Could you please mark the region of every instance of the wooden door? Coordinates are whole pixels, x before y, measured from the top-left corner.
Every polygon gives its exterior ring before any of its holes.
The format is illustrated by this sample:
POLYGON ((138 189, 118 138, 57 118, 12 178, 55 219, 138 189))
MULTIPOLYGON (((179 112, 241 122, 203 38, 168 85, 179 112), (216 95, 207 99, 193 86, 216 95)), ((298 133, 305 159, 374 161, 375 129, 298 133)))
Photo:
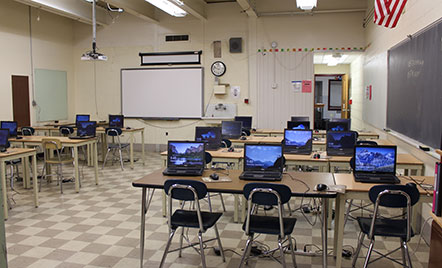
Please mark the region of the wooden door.
POLYGON ((17 121, 18 127, 30 126, 30 115, 29 92, 29 83, 28 76, 20 76, 12 75, 12 87, 13 109, 13 115, 14 121, 17 121))
POLYGON ((350 114, 349 99, 349 93, 348 80, 348 76, 349 75, 346 74, 342 75, 342 93, 341 112, 341 118, 345 118, 345 119, 349 118, 350 114))

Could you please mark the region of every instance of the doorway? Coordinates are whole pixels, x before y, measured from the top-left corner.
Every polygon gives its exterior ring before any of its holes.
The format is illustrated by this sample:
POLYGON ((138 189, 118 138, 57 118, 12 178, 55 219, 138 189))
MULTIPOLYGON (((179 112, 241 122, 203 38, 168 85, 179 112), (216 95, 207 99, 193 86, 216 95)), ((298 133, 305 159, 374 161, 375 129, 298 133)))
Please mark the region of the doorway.
POLYGON ((13 110, 13 118, 17 123, 18 127, 29 126, 31 122, 30 117, 29 89, 29 80, 28 76, 24 76, 12 75, 11 79, 12 83, 12 88, 13 110))

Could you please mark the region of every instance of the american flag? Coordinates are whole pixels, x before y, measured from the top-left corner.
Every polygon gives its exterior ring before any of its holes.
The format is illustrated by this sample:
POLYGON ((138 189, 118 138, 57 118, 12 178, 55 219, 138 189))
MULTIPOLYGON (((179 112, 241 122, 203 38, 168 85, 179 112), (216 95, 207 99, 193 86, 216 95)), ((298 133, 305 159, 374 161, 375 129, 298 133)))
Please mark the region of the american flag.
POLYGON ((408 0, 375 0, 374 11, 374 22, 377 24, 388 28, 392 28, 396 27, 397 23, 405 5, 408 0))

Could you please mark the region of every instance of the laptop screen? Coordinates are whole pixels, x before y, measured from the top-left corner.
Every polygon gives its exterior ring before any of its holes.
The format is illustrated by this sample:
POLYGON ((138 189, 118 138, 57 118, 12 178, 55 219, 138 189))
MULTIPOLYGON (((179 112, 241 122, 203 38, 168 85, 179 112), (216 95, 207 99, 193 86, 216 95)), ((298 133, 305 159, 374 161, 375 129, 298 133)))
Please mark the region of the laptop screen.
POLYGON ((96 121, 79 121, 77 125, 77 136, 95 136, 96 134, 96 121))
POLYGON ((222 136, 226 138, 236 139, 240 137, 242 132, 242 122, 240 121, 222 121, 222 136))
POLYGON ((175 141, 168 141, 168 167, 203 167, 205 162, 205 151, 204 142, 175 141))
POLYGON ((306 130, 310 129, 310 122, 308 121, 288 121, 287 124, 287 128, 290 129, 299 129, 303 130, 306 129, 306 130))
POLYGON ((210 149, 217 149, 220 147, 222 139, 221 134, 221 128, 219 127, 196 127, 195 130, 195 141, 201 142, 202 141, 207 143, 206 147, 210 149))
POLYGON ((312 150, 312 131, 310 130, 299 130, 285 129, 284 132, 284 152, 287 153, 292 153, 297 154, 295 153, 304 154, 310 154, 312 150))
POLYGON ((252 117, 250 116, 235 116, 235 121, 241 121, 242 123, 242 128, 244 128, 250 130, 252 127, 252 117))
POLYGON ((79 121, 80 122, 89 121, 90 119, 90 115, 84 114, 77 114, 76 117, 76 124, 77 126, 79 121))
POLYGON ((327 122, 326 129, 328 131, 349 131, 350 129, 350 123, 349 119, 335 119, 327 122))
POLYGON ((326 146, 327 154, 333 156, 333 155, 340 156, 352 156, 354 151, 354 147, 356 143, 357 138, 356 136, 356 132, 350 131, 327 131, 327 135, 326 138, 327 142, 326 146))
POLYGON ((0 128, 7 129, 9 129, 9 136, 14 137, 18 136, 17 135, 17 122, 15 121, 1 121, 1 124, 0 128))
POLYGON ((278 171, 282 172, 283 164, 282 158, 283 156, 282 149, 282 145, 267 145, 261 144, 257 145, 253 144, 245 144, 244 153, 244 159, 245 157, 244 166, 244 171, 278 171))
POLYGON ((355 146, 354 159, 355 157, 355 172, 369 173, 386 174, 390 174, 395 175, 396 169, 396 153, 397 149, 396 146, 361 146, 357 145, 359 146, 355 146))
POLYGON ((109 115, 109 127, 113 127, 122 128, 124 127, 124 116, 122 115, 109 115))
POLYGON ((0 129, 0 148, 6 148, 7 146, 8 139, 9 135, 9 129, 1 128, 0 129))

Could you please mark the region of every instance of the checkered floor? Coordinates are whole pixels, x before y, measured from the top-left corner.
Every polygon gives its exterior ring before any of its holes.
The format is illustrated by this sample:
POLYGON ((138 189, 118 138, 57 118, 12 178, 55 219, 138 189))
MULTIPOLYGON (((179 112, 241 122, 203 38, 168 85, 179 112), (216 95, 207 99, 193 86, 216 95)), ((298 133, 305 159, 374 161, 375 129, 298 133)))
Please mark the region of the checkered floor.
MULTIPOLYGON (((43 181, 39 208, 34 208, 32 200, 32 191, 23 189, 19 182, 15 186, 19 194, 8 193, 14 200, 6 225, 6 237, 8 253, 8 263, 10 268, 36 267, 40 268, 65 267, 73 268, 80 267, 139 267, 139 239, 141 190, 130 185, 132 181, 162 166, 159 154, 148 152, 145 166, 139 160, 132 171, 126 163, 126 169, 122 172, 117 164, 99 170, 100 185, 94 185, 93 169, 89 167, 82 167, 84 175, 80 193, 75 193, 73 183, 63 184, 64 194, 60 194, 59 188, 54 181, 50 185, 43 181)), ((216 246, 215 242, 208 242, 206 252, 207 267, 238 267, 246 237, 239 224, 233 222, 233 196, 224 194, 227 210, 220 220, 218 226, 223 245, 226 250, 226 263, 222 262, 221 257, 215 255, 212 247, 216 246)), ((166 218, 162 217, 161 206, 162 195, 158 190, 154 195, 152 203, 147 215, 144 267, 158 267, 168 235, 166 218)), ((293 236, 296 240, 297 249, 319 252, 317 246, 308 245, 312 243, 321 247, 321 224, 314 214, 307 214, 305 219, 298 209, 294 214, 298 219, 293 236), (308 221, 316 223, 313 228, 308 221)), ((199 254, 190 248, 183 251, 181 259, 176 252, 168 255, 165 267, 201 267, 199 254)), ((414 267, 427 267, 429 247, 417 236, 409 243, 414 267)), ((357 225, 352 221, 346 225, 344 248, 351 251, 356 247, 358 231, 357 225)), ((281 267, 278 263, 267 257, 255 257, 248 262, 248 267, 281 267)), ((298 267, 322 267, 321 257, 297 256, 298 267)), ((399 243, 392 239, 382 239, 376 242, 376 248, 382 250, 395 248, 399 243)), ((258 239, 261 248, 275 247, 276 237, 261 235, 258 239)), ((387 260, 382 260, 373 264, 379 267, 400 267, 387 260)), ((217 211, 222 209, 218 197, 214 197, 212 201, 217 211)), ((195 232, 189 231, 189 238, 193 241, 197 241, 195 232)), ((344 267, 351 267, 351 258, 344 259, 344 267)), ((294 200, 291 208, 300 207, 300 200, 294 200)), ((329 246, 330 254, 333 234, 329 231, 329 246)), ((328 257, 329 266, 334 266, 334 257, 328 257)), ((290 254, 285 254, 287 263, 291 265, 290 254)), ((363 257, 358 260, 357 267, 362 267, 363 257)), ((213 237, 214 232, 208 231, 205 237, 213 237)), ((64 174, 72 174, 72 169, 66 169, 64 174)), ((172 247, 177 245, 178 235, 174 241, 172 247)), ((400 259, 400 254, 396 254, 396 258, 400 259)))

